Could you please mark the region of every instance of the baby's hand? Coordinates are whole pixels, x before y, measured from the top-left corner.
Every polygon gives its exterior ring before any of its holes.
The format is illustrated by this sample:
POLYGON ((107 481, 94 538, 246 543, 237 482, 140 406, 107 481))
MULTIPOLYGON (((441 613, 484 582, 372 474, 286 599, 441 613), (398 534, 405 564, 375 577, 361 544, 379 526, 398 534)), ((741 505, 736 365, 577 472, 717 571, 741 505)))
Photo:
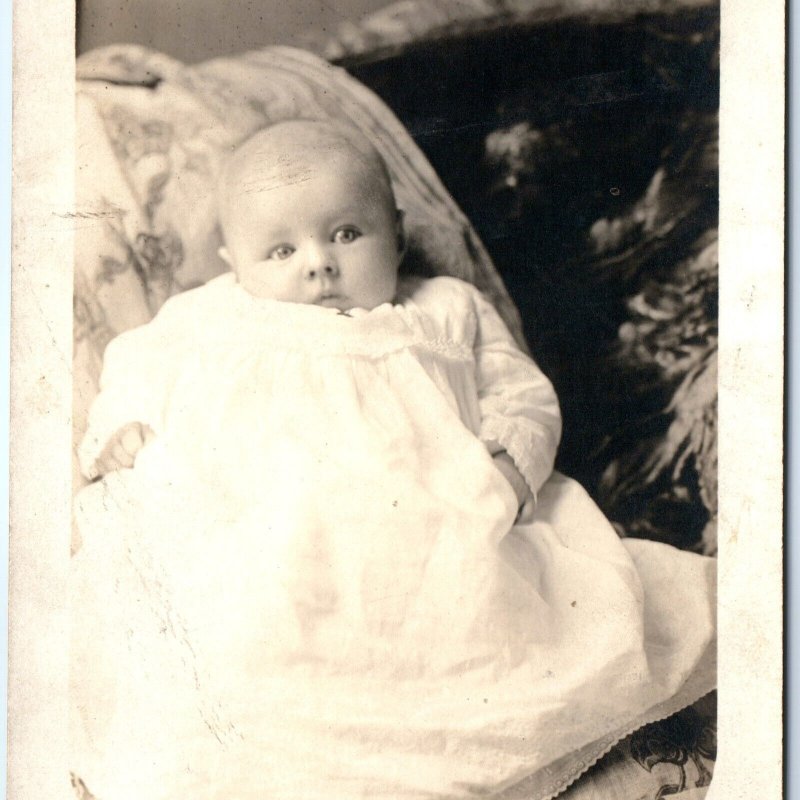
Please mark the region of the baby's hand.
POLYGON ((494 463, 497 468, 504 476, 508 481, 516 495, 518 504, 519 509, 529 497, 529 490, 526 482, 524 478, 518 470, 512 458, 504 451, 500 451, 493 456, 494 463))
POLYGON ((89 477, 93 480, 115 470, 132 467, 139 451, 154 438, 155 434, 149 426, 138 422, 134 422, 126 425, 117 431, 111 438, 93 465, 89 477))

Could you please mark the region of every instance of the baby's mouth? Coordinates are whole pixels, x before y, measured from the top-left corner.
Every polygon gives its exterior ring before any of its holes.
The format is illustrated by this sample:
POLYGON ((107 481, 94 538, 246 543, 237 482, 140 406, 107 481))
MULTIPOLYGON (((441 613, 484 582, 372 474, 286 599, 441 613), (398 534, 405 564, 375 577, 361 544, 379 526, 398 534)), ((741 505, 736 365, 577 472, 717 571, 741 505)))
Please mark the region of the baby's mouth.
POLYGON ((326 292, 318 296, 315 302, 316 304, 328 307, 342 308, 346 303, 347 298, 342 294, 334 292, 326 292))

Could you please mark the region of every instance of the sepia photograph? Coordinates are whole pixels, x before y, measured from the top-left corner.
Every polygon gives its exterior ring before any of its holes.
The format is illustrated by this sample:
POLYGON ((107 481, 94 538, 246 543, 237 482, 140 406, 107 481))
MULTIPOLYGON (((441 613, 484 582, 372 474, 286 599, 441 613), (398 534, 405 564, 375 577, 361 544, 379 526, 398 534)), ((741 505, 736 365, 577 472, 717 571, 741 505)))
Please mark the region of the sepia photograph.
MULTIPOLYGON (((56 673, 60 796, 77 800, 463 800, 691 800, 780 795, 781 614, 782 258, 779 209, 765 203, 759 281, 737 266, 746 252, 729 225, 731 169, 747 167, 747 158, 726 160, 725 137, 748 132, 726 121, 726 89, 741 70, 726 63, 726 6, 710 0, 348 0, 242 3, 79 0, 61 13, 75 28, 59 67, 73 69, 63 188, 46 215, 62 263, 31 273, 15 258, 12 334, 12 438, 9 798, 35 797, 24 750, 39 727, 19 723, 43 702, 24 644, 30 607, 57 620, 38 629, 56 673), (718 730, 771 767, 719 795, 718 730), (29 471, 43 454, 35 436, 49 438, 52 524, 31 510, 29 471), (761 660, 759 720, 733 736, 722 720, 744 722, 743 691, 761 660), (44 320, 58 369, 49 372, 19 344, 44 320), (34 524, 49 529, 57 567, 37 565, 45 540, 21 535, 34 524), (759 519, 759 502, 778 498, 759 519)), ((17 146, 16 184, 33 185, 35 143, 17 146)), ((752 70, 766 86, 763 120, 781 108, 782 82, 752 70)), ((21 220, 15 194, 16 254, 30 244, 21 220)), ((782 170, 782 132, 767 150, 782 170)), ((744 218, 736 231, 757 245, 744 218)))

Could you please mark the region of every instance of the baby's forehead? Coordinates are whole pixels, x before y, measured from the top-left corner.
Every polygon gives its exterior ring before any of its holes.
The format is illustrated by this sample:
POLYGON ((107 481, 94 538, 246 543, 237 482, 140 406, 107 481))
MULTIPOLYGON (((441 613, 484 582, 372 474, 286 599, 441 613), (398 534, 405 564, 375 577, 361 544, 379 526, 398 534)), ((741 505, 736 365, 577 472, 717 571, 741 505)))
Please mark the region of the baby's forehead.
POLYGON ((321 170, 337 169, 359 172, 362 177, 376 181, 388 180, 382 160, 372 146, 358 134, 329 124, 309 122, 281 123, 258 133, 233 153, 224 170, 224 183, 227 191, 248 190, 260 188, 278 188, 283 185, 292 185, 306 180, 321 170))

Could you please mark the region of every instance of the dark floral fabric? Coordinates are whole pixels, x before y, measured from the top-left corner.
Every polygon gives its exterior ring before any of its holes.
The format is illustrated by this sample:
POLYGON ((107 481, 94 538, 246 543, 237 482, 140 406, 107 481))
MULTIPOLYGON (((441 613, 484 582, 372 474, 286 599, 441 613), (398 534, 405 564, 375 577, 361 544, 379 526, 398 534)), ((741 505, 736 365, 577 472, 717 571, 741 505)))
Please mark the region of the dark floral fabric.
POLYGON ((655 794, 653 800, 661 800, 666 796, 681 793, 690 784, 698 788, 710 786, 712 776, 713 763, 716 759, 716 726, 714 720, 702 715, 694 708, 688 708, 668 719, 643 728, 631 737, 628 745, 632 756, 639 764, 651 773, 657 764, 674 765, 675 780, 662 785, 655 794))

